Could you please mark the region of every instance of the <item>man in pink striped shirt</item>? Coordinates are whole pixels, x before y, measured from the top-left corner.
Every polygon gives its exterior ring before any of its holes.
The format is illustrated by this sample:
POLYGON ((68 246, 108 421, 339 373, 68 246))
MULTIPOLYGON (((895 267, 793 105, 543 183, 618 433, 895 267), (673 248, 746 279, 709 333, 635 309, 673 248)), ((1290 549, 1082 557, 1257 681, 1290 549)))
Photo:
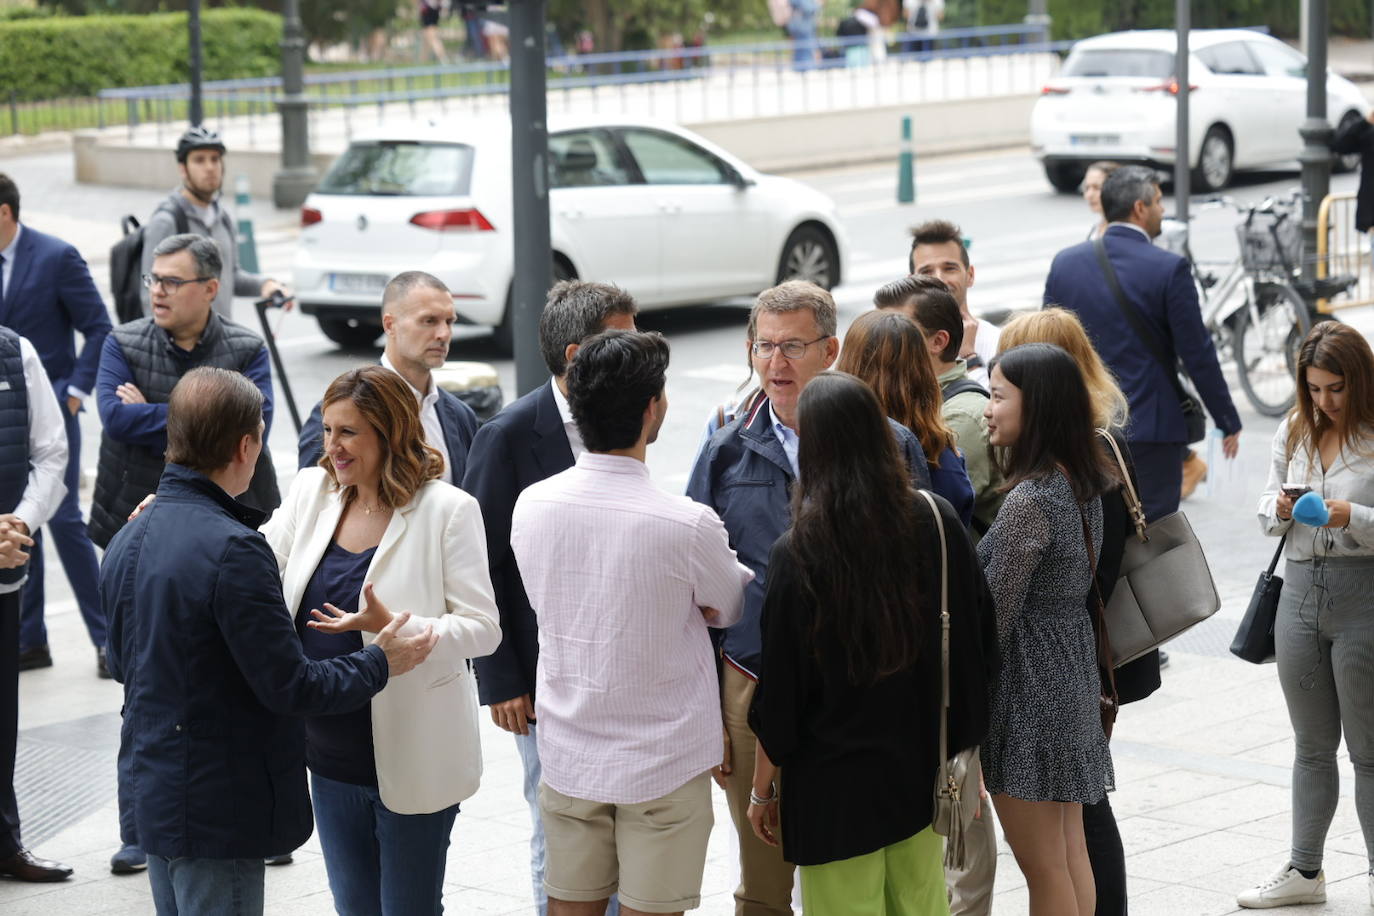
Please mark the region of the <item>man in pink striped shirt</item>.
POLYGON ((736 560, 722 523, 712 509, 653 486, 643 459, 666 414, 665 374, 670 352, 661 335, 608 330, 583 342, 567 373, 569 403, 587 450, 573 468, 528 487, 516 501, 510 543, 538 621, 540 649, 536 688, 537 741, 544 774, 539 796, 547 840, 546 885, 551 916, 590 916, 602 913, 611 894, 618 893, 623 913, 679 913, 698 906, 707 845, 713 821, 709 771, 723 756, 718 676, 707 627, 727 627, 739 619, 751 572, 736 560))

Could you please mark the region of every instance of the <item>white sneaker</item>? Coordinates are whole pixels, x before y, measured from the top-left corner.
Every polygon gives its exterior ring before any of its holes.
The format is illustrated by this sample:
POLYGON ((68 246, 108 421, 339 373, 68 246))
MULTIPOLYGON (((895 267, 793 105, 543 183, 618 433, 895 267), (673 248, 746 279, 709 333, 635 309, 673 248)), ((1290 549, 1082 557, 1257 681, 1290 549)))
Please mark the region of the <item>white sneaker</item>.
MULTIPOLYGON (((1239 894, 1236 899, 1239 906, 1246 908, 1272 908, 1292 905, 1326 903, 1326 896, 1324 872, 1319 871, 1315 878, 1308 879, 1290 865, 1285 867, 1276 874, 1262 883, 1239 894)), ((1374 883, 1370 891, 1374 895, 1374 883)))

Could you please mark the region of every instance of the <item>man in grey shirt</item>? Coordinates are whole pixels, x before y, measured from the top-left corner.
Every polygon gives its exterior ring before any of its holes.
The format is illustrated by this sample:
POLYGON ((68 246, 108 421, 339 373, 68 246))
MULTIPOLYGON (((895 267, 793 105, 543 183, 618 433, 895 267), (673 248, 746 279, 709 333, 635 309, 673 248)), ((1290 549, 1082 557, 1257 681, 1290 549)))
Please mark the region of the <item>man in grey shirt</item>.
MULTIPOLYGON (((248 272, 239 262, 236 232, 233 220, 220 203, 226 147, 217 133, 203 126, 195 126, 186 131, 179 140, 176 151, 181 183, 159 206, 150 218, 144 230, 141 273, 146 275, 151 271, 154 250, 162 240, 173 235, 188 232, 210 237, 218 244, 223 260, 219 289, 212 306, 214 312, 225 318, 232 318, 232 305, 234 296, 268 297, 275 291, 287 292, 276 280, 248 272)), ((142 292, 144 315, 150 314, 149 292, 145 286, 142 292)))

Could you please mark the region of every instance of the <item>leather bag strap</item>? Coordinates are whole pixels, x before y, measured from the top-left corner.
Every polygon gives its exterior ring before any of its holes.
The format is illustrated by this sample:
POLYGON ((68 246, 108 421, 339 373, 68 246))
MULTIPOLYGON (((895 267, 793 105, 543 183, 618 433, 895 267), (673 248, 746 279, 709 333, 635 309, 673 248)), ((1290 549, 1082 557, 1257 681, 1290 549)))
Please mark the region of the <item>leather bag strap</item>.
POLYGON ((947 544, 943 520, 937 504, 929 492, 923 489, 918 491, 929 505, 937 528, 940 544, 940 597, 942 693, 939 734, 939 744, 941 784, 947 781, 948 754, 948 718, 950 706, 950 619, 948 601, 948 563, 947 544))
POLYGON ((1138 538, 1143 542, 1148 541, 1147 526, 1143 510, 1143 505, 1132 480, 1127 464, 1116 440, 1106 429, 1097 429, 1098 434, 1105 439, 1114 455, 1124 484, 1122 494, 1138 538))
POLYGON ((1108 258, 1103 239, 1099 236, 1092 243, 1097 259, 1118 307, 1127 321, 1155 360, 1164 370, 1180 402, 1188 396, 1178 378, 1178 369, 1168 358, 1161 343, 1156 335, 1144 322, 1143 318, 1125 295, 1115 271, 1108 258))
POLYGON ((1086 548, 1090 563, 1090 582, 1092 591, 1095 597, 1093 620, 1097 638, 1098 666, 1109 688, 1106 694, 1119 706, 1119 697, 1115 680, 1113 660, 1105 614, 1105 605, 1096 579, 1097 563, 1096 555, 1086 514, 1081 512, 1080 515, 1086 548))

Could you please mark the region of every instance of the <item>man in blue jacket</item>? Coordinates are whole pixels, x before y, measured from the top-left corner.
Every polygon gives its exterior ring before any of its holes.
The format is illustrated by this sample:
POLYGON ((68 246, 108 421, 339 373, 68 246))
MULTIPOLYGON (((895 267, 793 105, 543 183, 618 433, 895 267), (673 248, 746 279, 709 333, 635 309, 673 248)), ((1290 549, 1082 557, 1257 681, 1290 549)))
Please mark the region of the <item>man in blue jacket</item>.
MULTIPOLYGON (((59 554, 90 637, 97 651, 97 674, 107 676, 102 654, 106 639, 105 621, 100 612, 97 592, 98 560, 79 507, 80 431, 77 415, 85 399, 94 391, 101 348, 112 323, 83 259, 72 245, 19 223, 19 191, 13 179, 0 173, 0 323, 28 339, 37 350, 61 407, 68 444, 68 459, 64 479, 67 494, 46 527, 59 554), (81 332, 83 343, 79 356, 75 347, 75 331, 81 332)), ((21 598, 20 671, 52 665, 44 618, 44 557, 42 532, 34 532, 28 582, 21 598)))
POLYGON ((167 462, 154 503, 113 537, 105 555, 99 592, 110 622, 109 667, 125 688, 121 745, 139 839, 148 854, 150 883, 158 913, 186 915, 226 912, 226 900, 239 901, 238 913, 262 913, 264 856, 299 846, 311 835, 313 818, 306 787, 303 716, 344 713, 362 707, 393 678, 422 662, 438 639, 431 626, 412 638, 396 636, 403 613, 365 649, 329 660, 311 661, 304 655, 282 595, 276 556, 256 528, 264 515, 235 501, 253 477, 263 438, 262 393, 242 374, 217 367, 190 371, 175 387, 167 411, 167 462))
POLYGON ((1142 166, 1117 168, 1102 186, 1101 201, 1108 226, 1101 240, 1128 306, 1166 355, 1167 370, 1153 354, 1151 345, 1136 333, 1113 292, 1091 240, 1058 252, 1046 281, 1043 303, 1063 307, 1077 313, 1102 359, 1112 371, 1129 402, 1128 439, 1147 521, 1178 511, 1188 435, 1185 418, 1169 374, 1180 361, 1224 438, 1223 449, 1229 459, 1237 454, 1241 423, 1222 372, 1212 339, 1202 320, 1196 289, 1186 259, 1150 243, 1159 233, 1163 216, 1162 193, 1154 173, 1142 166))
MULTIPOLYGON (((457 396, 437 386, 431 371, 443 365, 449 350, 456 313, 449 290, 436 276, 420 271, 406 271, 393 278, 384 289, 382 303, 382 324, 387 342, 379 364, 405 378, 418 400, 426 441, 445 456, 444 481, 456 486, 462 482, 470 447, 479 425, 475 412, 457 396)), ((298 442, 298 468, 316 466, 323 453, 322 407, 317 403, 300 431, 298 442)))
MULTIPOLYGON (((750 314, 746 346, 765 397, 714 433, 698 455, 686 495, 713 508, 723 521, 739 560, 756 574, 746 589, 742 620, 725 631, 720 647, 723 661, 722 708, 725 727, 725 758, 713 775, 725 791, 739 839, 741 882, 735 893, 737 916, 790 915, 793 867, 783 860, 780 847, 769 847, 755 836, 747 816, 757 740, 747 722, 761 656, 760 612, 766 584, 766 568, 773 544, 790 524, 790 488, 798 473, 797 402, 805 384, 832 365, 839 353, 836 307, 830 293, 805 281, 789 281, 760 293, 750 314)), ((893 427, 914 482, 922 488, 931 486, 926 460, 916 436, 895 421, 893 427)))

